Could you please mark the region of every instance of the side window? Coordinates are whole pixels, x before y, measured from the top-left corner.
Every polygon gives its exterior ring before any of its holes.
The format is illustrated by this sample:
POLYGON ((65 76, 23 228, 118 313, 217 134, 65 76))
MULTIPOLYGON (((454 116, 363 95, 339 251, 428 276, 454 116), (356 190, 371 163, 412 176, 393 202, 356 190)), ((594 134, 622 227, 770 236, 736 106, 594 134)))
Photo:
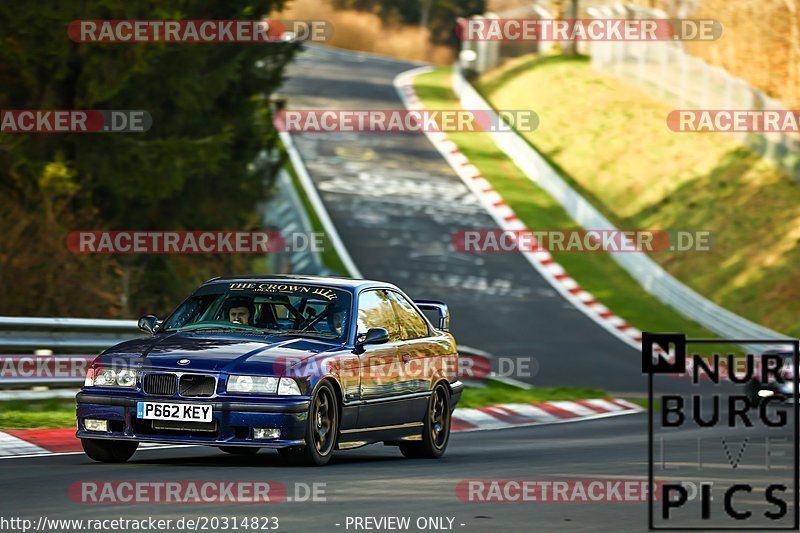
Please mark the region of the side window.
POLYGON ((390 301, 385 291, 381 290, 362 292, 359 298, 357 322, 358 320, 358 335, 363 335, 371 328, 385 328, 389 333, 390 343, 400 339, 400 334, 396 318, 390 301))
POLYGON ((408 300, 403 296, 395 292, 388 293, 394 307, 402 339, 416 339, 430 336, 427 324, 424 319, 408 300))

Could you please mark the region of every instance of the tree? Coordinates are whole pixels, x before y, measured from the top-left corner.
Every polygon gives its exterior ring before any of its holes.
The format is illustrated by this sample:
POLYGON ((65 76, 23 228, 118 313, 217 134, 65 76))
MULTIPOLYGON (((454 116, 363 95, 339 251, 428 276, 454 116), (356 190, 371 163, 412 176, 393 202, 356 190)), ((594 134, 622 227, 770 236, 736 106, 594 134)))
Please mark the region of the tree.
MULTIPOLYGON (((569 19, 573 20, 578 18, 578 0, 559 0, 557 3, 557 18, 562 19, 569 19)), ((562 43, 562 51, 564 55, 571 56, 577 55, 577 44, 574 40, 562 43)))
POLYGON ((417 24, 430 30, 430 41, 434 44, 447 44, 455 47, 458 44, 455 31, 456 22, 459 17, 468 17, 472 15, 485 13, 486 9, 486 0, 331 0, 331 4, 338 9, 348 9, 376 13, 386 23, 397 21, 407 24, 417 24))
POLYGON ((81 229, 169 230, 194 229, 238 229, 256 226, 255 207, 265 194, 264 176, 247 169, 260 150, 273 148, 277 139, 265 108, 297 46, 279 43, 74 43, 67 38, 67 23, 77 19, 259 19, 283 5, 283 1, 225 0, 210 1, 176 0, 140 3, 112 0, 91 5, 75 0, 68 0, 48 5, 11 1, 0 6, 0 81, 0 109, 140 109, 149 111, 154 123, 148 132, 139 134, 0 134, 0 206, 6 214, 13 210, 18 218, 0 221, 0 232, 8 237, 0 239, 0 313, 53 314, 64 315, 92 313, 101 297, 103 315, 128 314, 143 307, 165 310, 201 279, 247 266, 242 258, 191 256, 78 257, 65 252, 66 233, 81 229), (130 280, 130 294, 122 290, 124 280, 130 280), (124 310, 126 295, 132 305, 124 310))

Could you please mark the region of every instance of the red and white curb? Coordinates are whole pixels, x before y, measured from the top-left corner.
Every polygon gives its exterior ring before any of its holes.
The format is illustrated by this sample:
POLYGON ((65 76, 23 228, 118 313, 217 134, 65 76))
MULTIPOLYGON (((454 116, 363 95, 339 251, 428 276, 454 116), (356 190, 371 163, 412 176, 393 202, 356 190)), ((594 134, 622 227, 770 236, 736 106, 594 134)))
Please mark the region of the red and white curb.
POLYGON ((457 408, 453 413, 451 430, 455 432, 489 430, 493 430, 524 426, 531 426, 590 420, 643 412, 643 407, 621 399, 590 399, 575 401, 551 401, 526 404, 516 403, 474 408, 457 408))
MULTIPOLYGON (((451 431, 458 432, 504 429, 514 427, 541 425, 589 420, 636 413, 643 411, 640 406, 620 399, 591 399, 576 401, 554 401, 526 404, 504 404, 475 408, 458 408, 453 412, 451 431)), ((81 442, 75 436, 75 428, 60 428, 58 429, 25 429, 0 431, 0 459, 54 455, 82 454, 81 442)), ((173 448, 180 446, 150 443, 141 443, 140 448, 153 449, 173 448)))
MULTIPOLYGON (((76 428, 42 429, 28 429, 6 430, 0 433, 0 459, 15 457, 50 455, 58 455, 82 453, 82 449, 79 439, 75 438, 76 428)), ((148 449, 175 447, 175 445, 169 445, 153 443, 142 443, 139 447, 148 449)))
MULTIPOLYGON (((601 303, 590 293, 582 288, 578 284, 552 256, 548 251, 522 251, 521 253, 552 287, 579 310, 602 327, 627 344, 641 351, 642 333, 601 303)), ((512 231, 519 231, 528 229, 500 195, 461 151, 455 143, 449 139, 447 133, 425 131, 426 136, 493 218, 501 230, 512 231)), ((432 67, 426 66, 410 70, 397 75, 394 80, 394 85, 405 107, 410 110, 424 110, 425 106, 416 94, 413 84, 415 76, 431 71, 432 67)))

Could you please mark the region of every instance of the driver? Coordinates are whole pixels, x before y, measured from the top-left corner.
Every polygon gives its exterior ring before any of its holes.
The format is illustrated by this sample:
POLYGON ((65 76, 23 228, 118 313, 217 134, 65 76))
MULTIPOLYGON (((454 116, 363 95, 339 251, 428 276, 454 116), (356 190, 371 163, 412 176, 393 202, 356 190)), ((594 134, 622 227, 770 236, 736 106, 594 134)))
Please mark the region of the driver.
POLYGON ((341 305, 333 305, 327 314, 327 323, 330 329, 330 331, 338 335, 342 334, 344 327, 345 306, 341 305))
POLYGON ((251 325, 255 314, 255 306, 252 298, 246 297, 236 297, 228 299, 226 303, 226 314, 230 322, 245 325, 251 325))

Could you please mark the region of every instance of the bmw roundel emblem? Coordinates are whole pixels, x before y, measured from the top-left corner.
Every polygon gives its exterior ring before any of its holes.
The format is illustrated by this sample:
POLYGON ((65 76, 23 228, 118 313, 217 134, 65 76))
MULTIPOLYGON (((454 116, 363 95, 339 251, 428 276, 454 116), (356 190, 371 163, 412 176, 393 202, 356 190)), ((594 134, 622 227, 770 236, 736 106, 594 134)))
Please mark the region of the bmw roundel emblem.
POLYGON ((188 359, 182 359, 178 361, 177 364, 183 366, 190 364, 190 360, 188 359))

